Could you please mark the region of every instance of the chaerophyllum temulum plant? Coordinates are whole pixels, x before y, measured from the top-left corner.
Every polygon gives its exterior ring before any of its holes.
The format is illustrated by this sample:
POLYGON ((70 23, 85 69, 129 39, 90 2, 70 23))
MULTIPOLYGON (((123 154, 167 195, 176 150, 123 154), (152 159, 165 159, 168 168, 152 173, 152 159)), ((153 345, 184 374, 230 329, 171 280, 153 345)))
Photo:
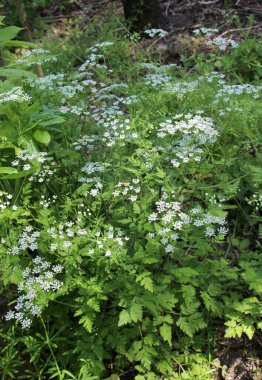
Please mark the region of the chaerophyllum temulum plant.
POLYGON ((17 52, 3 70, 21 70, 21 74, 2 82, 0 95, 1 131, 1 190, 0 197, 2 286, 9 305, 5 313, 5 324, 16 327, 20 345, 42 377, 51 375, 58 378, 97 379, 124 372, 128 368, 135 373, 137 379, 179 378, 175 363, 185 346, 195 349, 205 343, 219 326, 224 326, 226 337, 239 337, 245 334, 251 339, 256 331, 261 329, 259 298, 262 292, 258 274, 261 263, 258 253, 259 245, 254 237, 255 252, 251 253, 250 234, 255 234, 259 217, 261 181, 257 180, 261 155, 257 146, 259 114, 256 109, 262 88, 259 84, 231 83, 224 73, 215 71, 196 73, 190 77, 174 64, 161 65, 156 62, 137 62, 132 81, 120 80, 114 70, 114 50, 122 44, 117 40, 100 42, 84 50, 85 60, 70 72, 51 72, 39 79, 30 71, 35 63, 52 66, 55 57, 45 49, 34 48, 23 53, 17 52), (246 221, 243 240, 238 233, 246 221), (48 359, 44 366, 41 362, 41 354, 48 359))

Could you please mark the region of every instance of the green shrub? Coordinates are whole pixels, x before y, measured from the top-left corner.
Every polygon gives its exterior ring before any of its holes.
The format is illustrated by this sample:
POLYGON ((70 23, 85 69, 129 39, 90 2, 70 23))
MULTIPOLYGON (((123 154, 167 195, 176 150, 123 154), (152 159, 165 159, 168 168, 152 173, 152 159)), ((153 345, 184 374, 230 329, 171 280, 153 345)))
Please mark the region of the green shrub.
MULTIPOLYGON (((225 337, 239 337, 245 334, 250 340, 261 327, 261 298, 259 226, 261 207, 261 171, 260 130, 261 113, 258 106, 261 90, 259 84, 237 84, 220 72, 203 72, 190 75, 174 65, 164 65, 150 61, 146 53, 140 51, 132 62, 134 42, 112 34, 109 41, 101 40, 89 47, 81 45, 83 61, 69 71, 51 73, 43 78, 36 78, 29 69, 37 62, 56 67, 56 51, 34 50, 28 53, 16 51, 3 69, 8 78, 1 86, 0 101, 1 133, 0 200, 1 240, 0 255, 2 271, 1 286, 7 304, 1 335, 5 346, 0 363, 2 378, 59 379, 117 379, 127 371, 138 379, 211 379, 213 370, 211 350, 217 328, 225 324, 225 337), (17 76, 9 75, 7 70, 17 70, 17 76)), ((71 46, 67 53, 70 57, 80 46, 71 46)))

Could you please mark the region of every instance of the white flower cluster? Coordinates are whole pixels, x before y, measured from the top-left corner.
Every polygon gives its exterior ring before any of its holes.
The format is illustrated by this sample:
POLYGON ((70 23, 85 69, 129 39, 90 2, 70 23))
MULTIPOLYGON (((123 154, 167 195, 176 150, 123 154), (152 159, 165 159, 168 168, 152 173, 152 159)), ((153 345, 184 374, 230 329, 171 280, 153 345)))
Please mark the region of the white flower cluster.
POLYGON ((155 89, 163 88, 164 87, 172 81, 172 77, 169 75, 163 72, 157 72, 153 74, 147 74, 145 77, 145 84, 155 89))
POLYGON ((78 106, 61 106, 59 109, 59 110, 62 114, 71 113, 79 116, 85 114, 83 115, 88 115, 89 113, 89 112, 84 111, 84 109, 78 106))
MULTIPOLYGON (((34 80, 30 79, 26 79, 25 82, 32 88, 40 90, 47 90, 52 95, 58 95, 62 96, 61 101, 62 104, 65 104, 67 100, 72 98, 78 93, 84 91, 85 87, 78 79, 71 80, 73 79, 66 77, 64 73, 58 73, 56 74, 51 74, 47 76, 42 78, 38 78, 34 80)), ((80 109, 79 106, 75 108, 72 106, 68 109, 76 111, 80 109)), ((63 108, 66 110, 68 108, 63 108)))
POLYGON ((122 103, 125 105, 131 105, 136 103, 140 101, 141 98, 140 95, 136 94, 138 95, 131 95, 122 100, 122 103))
POLYGON ((216 72, 213 72, 215 71, 204 74, 204 75, 199 77, 199 80, 205 80, 209 83, 218 82, 219 85, 225 84, 225 79, 224 81, 225 76, 224 74, 216 72))
POLYGON ((24 57, 28 57, 32 55, 33 54, 40 54, 49 53, 49 51, 41 48, 37 48, 39 49, 32 49, 27 51, 24 55, 24 57))
POLYGON ((104 105, 98 107, 94 107, 92 117, 96 122, 99 127, 104 131, 101 137, 101 141, 105 143, 108 146, 112 146, 121 140, 122 144, 128 141, 138 137, 137 132, 132 129, 130 119, 126 118, 123 118, 124 112, 120 108, 119 102, 115 102, 112 106, 104 105))
POLYGON ((115 44, 114 43, 110 41, 103 41, 105 42, 98 43, 89 48, 89 51, 96 51, 104 48, 105 47, 111 46, 115 44))
POLYGON ((203 34, 204 35, 208 37, 212 36, 213 34, 218 33, 218 29, 208 28, 203 27, 198 29, 193 30, 193 33, 198 36, 199 35, 203 34))
MULTIPOLYGON (((103 236, 100 232, 96 233, 97 240, 96 241, 96 245, 98 252, 102 251, 102 253, 106 256, 111 256, 113 252, 114 256, 115 255, 120 252, 123 251, 125 244, 129 239, 127 236, 123 236, 123 231, 119 230, 115 231, 113 226, 110 226, 107 232, 105 232, 103 236)), ((96 250, 92 249, 90 251, 89 249, 89 254, 93 254, 96 250)))
POLYGON ((102 88, 96 92, 95 97, 98 97, 105 92, 110 92, 116 89, 128 89, 128 85, 127 85, 123 83, 118 83, 120 84, 114 83, 116 84, 112 84, 108 86, 106 86, 102 88))
POLYGON ((144 68, 148 70, 157 71, 166 71, 170 69, 171 68, 177 67, 177 64, 172 64, 157 66, 154 64, 145 62, 140 64, 137 66, 144 68))
POLYGON ((81 168, 81 171, 88 175, 95 173, 99 173, 104 172, 107 165, 103 163, 95 162, 87 162, 85 166, 81 168))
MULTIPOLYGON (((72 221, 67 221, 66 223, 62 224, 58 224, 58 226, 54 227, 50 227, 47 231, 48 235, 55 240, 51 243, 49 248, 51 252, 53 252, 59 249, 60 250, 66 250, 72 246, 73 244, 73 239, 76 237, 84 237, 87 235, 87 231, 72 221)), ((79 218, 80 222, 81 218, 79 218)), ((83 214, 86 215, 86 213, 83 214)))
POLYGON ((29 86, 33 88, 37 88, 41 90, 44 90, 55 91, 57 87, 62 86, 65 76, 63 73, 59 73, 55 74, 51 74, 44 77, 42 77, 35 79, 28 78, 24 81, 29 84, 29 86))
POLYGON ((41 164, 41 167, 29 177, 29 181, 36 181, 40 183, 50 180, 50 176, 54 175, 55 170, 51 167, 55 165, 55 163, 51 157, 47 157, 47 152, 34 152, 26 150, 22 150, 16 155, 16 159, 11 162, 12 166, 18 167, 20 166, 23 171, 27 171, 37 164, 41 164))
POLYGON ((44 195, 41 196, 41 201, 40 199, 39 204, 45 208, 49 208, 51 204, 55 204, 57 202, 57 198, 59 198, 55 195, 53 195, 53 196, 46 199, 44 195))
POLYGON ((22 274, 23 280, 18 287, 18 292, 22 294, 18 297, 14 310, 9 311, 5 316, 6 320, 16 320, 21 324, 22 328, 29 328, 32 322, 33 317, 41 313, 41 307, 37 305, 39 297, 42 293, 49 293, 58 291, 62 287, 63 283, 55 278, 57 274, 61 273, 64 267, 60 265, 53 265, 39 256, 38 256, 32 260, 33 264, 33 268, 28 267, 23 270, 22 274))
POLYGON ((65 103, 67 99, 71 99, 72 98, 79 92, 83 91, 84 89, 84 87, 76 81, 72 81, 70 85, 65 85, 57 87, 56 91, 60 93, 63 97, 61 100, 61 103, 65 103))
MULTIPOLYGON (((12 166, 18 166, 20 162, 19 163, 19 159, 21 162, 30 161, 34 160, 40 163, 43 163, 49 159, 46 152, 34 152, 26 150, 21 150, 16 156, 17 159, 16 160, 12 162, 12 166)), ((27 169, 22 169, 25 170, 29 170, 27 169)))
POLYGON ((114 145, 120 140, 124 141, 138 137, 137 133, 132 131, 130 123, 130 119, 127 118, 123 120, 119 119, 113 119, 113 121, 111 117, 111 121, 107 120, 104 124, 104 126, 106 130, 103 135, 104 139, 106 139, 106 142, 107 146, 112 146, 114 145))
POLYGON ((135 178, 130 181, 132 182, 118 182, 116 186, 115 185, 115 189, 113 192, 113 196, 116 197, 122 196, 127 197, 127 199, 131 201, 131 202, 135 202, 137 199, 141 191, 141 187, 139 185, 140 183, 139 179, 135 178))
POLYGON ((0 104, 6 103, 9 102, 15 102, 30 101, 31 99, 31 97, 27 94, 25 93, 21 87, 14 87, 9 91, 2 93, 0 93, 0 104))
POLYGON ((101 139, 98 135, 83 135, 83 136, 73 143, 75 150, 79 151, 83 149, 87 149, 87 151, 90 151, 94 149, 96 144, 100 143, 101 139))
POLYGON ((218 109, 218 113, 221 117, 226 115, 231 112, 243 113, 243 109, 239 107, 227 107, 223 109, 218 109))
POLYGON ((19 59, 14 62, 20 64, 21 64, 25 63, 27 66, 31 66, 37 64, 35 63, 39 63, 41 64, 45 62, 54 61, 58 60, 57 59, 55 56, 49 55, 50 51, 40 48, 41 49, 35 49, 29 50, 23 55, 22 59, 19 59))
MULTIPOLYGON (((0 191, 0 211, 4 210, 10 206, 12 197, 13 197, 12 195, 2 191, 0 191)), ((17 206, 13 205, 12 208, 15 211, 17 208, 17 206)))
MULTIPOLYGON (((160 127, 157 132, 157 136, 161 139, 173 137, 169 145, 168 150, 171 157, 169 157, 171 163, 173 167, 179 167, 181 162, 188 163, 192 159, 200 162, 202 150, 201 145, 205 144, 209 142, 213 143, 218 135, 218 131, 214 127, 213 119, 199 115, 185 114, 187 115, 179 114, 172 118, 165 121, 160 124, 160 127)), ((157 146, 152 149, 159 152, 167 151, 166 146, 157 146)))
POLYGON ((88 69, 96 68, 101 69, 107 69, 107 66, 103 64, 99 63, 99 61, 103 60, 104 56, 101 54, 95 52, 91 52, 88 59, 80 66, 79 71, 82 72, 87 70, 88 69))
MULTIPOLYGON (((90 191, 85 193, 85 196, 89 194, 94 197, 98 195, 101 191, 103 187, 101 178, 97 176, 93 176, 91 177, 81 177, 79 178, 79 182, 80 182, 93 185, 93 187, 90 191)), ((109 166, 110 164, 95 162, 88 162, 85 166, 81 168, 82 169, 80 170, 88 176, 98 173, 101 173, 105 171, 105 168, 109 166)))
POLYGON ((152 37, 157 37, 161 38, 165 37, 168 33, 168 32, 162 29, 153 28, 151 29, 145 30, 144 33, 148 35, 148 36, 154 38, 152 37))
POLYGON ((216 99, 215 99, 214 103, 216 104, 220 100, 227 102, 230 100, 229 96, 236 95, 241 95, 245 94, 252 95, 254 99, 258 99, 262 90, 262 86, 260 85, 243 84, 239 85, 223 85, 221 89, 219 90, 215 96, 216 99))
POLYGON ((253 206, 256 212, 259 212, 262 208, 262 194, 260 193, 255 193, 250 196, 251 197, 246 197, 245 199, 247 203, 251 206, 253 206))
POLYGON ((26 227, 25 227, 22 233, 18 239, 17 245, 13 245, 12 247, 8 249, 8 253, 12 254, 13 255, 18 255, 19 253, 29 249, 30 251, 34 251, 37 250, 38 246, 37 240, 40 236, 39 232, 34 230, 32 226, 28 226, 26 227))
MULTIPOLYGON (((207 237, 214 237, 218 235, 227 235, 227 230, 225 227, 226 222, 225 218, 216 216, 209 213, 204 214, 200 209, 196 208, 191 209, 186 213, 182 211, 183 204, 182 203, 183 198, 181 197, 177 200, 168 200, 168 195, 164 192, 162 197, 155 205, 156 211, 152 213, 148 216, 148 221, 153 224, 156 223, 156 233, 150 234, 149 238, 155 237, 156 235, 160 236, 160 240, 164 247, 166 252, 169 253, 173 252, 175 248, 174 244, 180 237, 178 231, 182 231, 185 226, 190 225, 198 228, 200 227, 204 227, 204 232, 207 237), (218 225, 217 229, 214 225, 218 225), (158 227, 162 225, 162 229, 158 227)), ((171 199, 176 198, 175 192, 171 191, 171 199)))
POLYGON ((217 37, 211 40, 206 42, 207 47, 208 46, 212 46, 213 45, 217 46, 219 50, 224 51, 229 47, 234 48, 238 47, 239 45, 237 42, 232 39, 226 39, 221 37, 217 37))
POLYGON ((184 96, 189 93, 197 90, 199 83, 198 79, 194 81, 188 82, 180 82, 173 84, 168 85, 168 91, 175 93, 179 99, 183 99, 184 96))
POLYGON ((203 144, 207 142, 214 142, 218 135, 218 131, 214 128, 214 124, 212 119, 207 117, 203 117, 200 115, 185 114, 187 115, 179 114, 174 117, 160 124, 157 135, 162 138, 168 135, 177 135, 180 131, 183 135, 194 136, 198 142, 198 143, 203 144))
MULTIPOLYGON (((56 170, 54 167, 56 165, 54 161, 53 161, 49 163, 44 163, 41 167, 41 169, 33 174, 33 175, 29 177, 29 181, 34 181, 40 183, 48 182, 51 181, 51 178, 53 174, 54 174, 56 170)), ((52 158, 49 159, 52 160, 52 158)))

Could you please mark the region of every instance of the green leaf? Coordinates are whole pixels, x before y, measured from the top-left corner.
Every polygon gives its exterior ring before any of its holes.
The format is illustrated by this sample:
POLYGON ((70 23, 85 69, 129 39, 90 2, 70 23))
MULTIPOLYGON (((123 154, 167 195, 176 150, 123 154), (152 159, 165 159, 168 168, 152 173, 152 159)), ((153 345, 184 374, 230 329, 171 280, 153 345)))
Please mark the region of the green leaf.
POLYGON ((165 323, 160 327, 160 333, 164 341, 168 342, 168 343, 171 348, 172 344, 172 329, 170 325, 165 323))
POLYGON ((194 333, 199 330, 200 330, 206 327, 206 323, 203 319, 201 314, 198 311, 190 316, 186 317, 182 316, 177 320, 177 326, 179 326, 181 330, 187 334, 188 336, 193 337, 194 333))
POLYGON ((9 41, 5 43, 5 46, 10 46, 30 48, 36 48, 38 47, 37 44, 31 43, 31 42, 15 40, 11 40, 13 41, 9 41))
POLYGON ((143 263, 148 264, 154 264, 158 262, 159 262, 159 258, 153 257, 149 257, 144 259, 143 258, 143 263))
POLYGON ((1 69, 0 70, 0 76, 7 77, 15 78, 18 77, 18 78, 22 77, 26 77, 34 80, 38 78, 36 75, 29 71, 18 69, 7 69, 3 68, 1 69))
POLYGON ((34 133, 33 135, 36 140, 41 143, 47 145, 50 143, 51 139, 51 137, 48 131, 44 131, 44 130, 37 129, 34 133))
POLYGON ((136 214, 140 214, 141 212, 141 210, 138 204, 139 203, 134 203, 133 206, 134 211, 136 214))
POLYGON ((110 380, 120 380, 120 378, 117 374, 113 374, 107 379, 110 380))
POLYGON ((142 319, 143 313, 141 304, 135 303, 131 306, 130 311, 130 313, 131 317, 134 322, 141 321, 142 319))
POLYGON ((133 321, 132 320, 131 317, 128 311, 127 310, 123 310, 120 312, 118 326, 122 326, 128 324, 133 321))
POLYGON ((18 173, 17 169, 16 169, 12 167, 0 167, 0 173, 3 174, 11 174, 18 173))
POLYGON ((154 290, 153 283, 152 279, 149 277, 145 277, 145 278, 140 281, 142 282, 140 282, 143 287, 147 290, 153 293, 154 290))
POLYGON ((32 169, 20 171, 15 173, 14 172, 9 174, 4 175, 1 179, 17 179, 25 177, 36 172, 40 169, 40 165, 39 164, 32 167, 30 168, 32 169))
POLYGON ((243 330, 251 341, 252 337, 253 338, 255 331, 255 327, 252 325, 243 324, 243 326, 242 324, 243 330))
POLYGON ((87 316, 82 316, 79 321, 80 324, 84 324, 83 325, 88 332, 91 333, 92 333, 93 327, 92 329, 93 325, 93 321, 87 316))
POLYGON ((10 26, 8 27, 7 27, 0 29, 0 44, 7 42, 11 40, 16 37, 18 33, 23 29, 15 26, 10 26))
POLYGON ((56 124, 60 124, 64 122, 66 120, 63 117, 59 116, 56 117, 48 119, 50 120, 44 121, 40 121, 39 125, 42 126, 47 126, 56 124))

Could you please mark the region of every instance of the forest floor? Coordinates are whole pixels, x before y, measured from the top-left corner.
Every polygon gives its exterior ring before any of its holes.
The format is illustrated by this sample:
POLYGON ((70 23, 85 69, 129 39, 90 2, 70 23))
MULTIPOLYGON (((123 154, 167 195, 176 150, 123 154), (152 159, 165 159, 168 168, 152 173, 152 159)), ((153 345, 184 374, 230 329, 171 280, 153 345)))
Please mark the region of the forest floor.
MULTIPOLYGON (((172 31, 172 33, 180 34, 187 33, 192 30, 202 26, 213 28, 218 28, 223 35, 240 36, 243 30, 250 30, 251 34, 259 36, 262 32, 262 4, 261 0, 236 0, 232 1, 225 7, 222 0, 160 0, 161 9, 166 21, 166 29, 172 31)), ((73 18, 80 17, 83 21, 83 23, 87 23, 106 14, 109 9, 117 15, 123 13, 121 0, 81 0, 74 1, 72 5, 63 10, 61 8, 58 1, 54 1, 51 7, 42 10, 41 14, 47 22, 53 23, 68 18, 73 18)))
MULTIPOLYGON (((152 44, 150 40, 142 39, 141 44, 148 50, 152 50, 159 51, 163 54, 166 64, 171 63, 181 64, 180 57, 183 55, 189 56, 199 51, 208 50, 207 46, 203 45, 192 45, 191 40, 187 37, 195 29, 202 27, 211 28, 215 28, 219 30, 219 37, 230 38, 239 41, 244 39, 244 33, 248 34, 255 37, 262 34, 262 0, 230 0, 225 8, 223 0, 160 0, 161 9, 166 23, 162 28, 170 32, 165 39, 160 39, 152 44)), ((79 0, 74 2, 71 6, 63 10, 61 8, 58 1, 54 1, 51 7, 42 10, 41 15, 46 23, 55 25, 57 32, 65 33, 65 20, 79 20, 85 25, 96 20, 101 23, 109 11, 118 19, 123 14, 123 10, 121 0, 79 0)), ((125 27, 119 23, 119 29, 125 27)))

